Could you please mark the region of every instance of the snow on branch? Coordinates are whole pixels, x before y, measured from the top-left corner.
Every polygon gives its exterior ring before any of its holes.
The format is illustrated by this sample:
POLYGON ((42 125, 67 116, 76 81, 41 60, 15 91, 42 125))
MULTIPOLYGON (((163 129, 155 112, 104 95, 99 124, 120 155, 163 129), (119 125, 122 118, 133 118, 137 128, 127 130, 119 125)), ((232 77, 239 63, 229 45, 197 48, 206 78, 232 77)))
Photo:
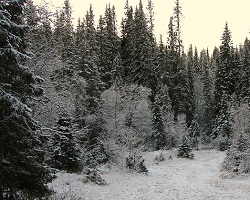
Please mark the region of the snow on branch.
POLYGON ((30 112, 30 113, 32 112, 31 108, 30 108, 25 104, 23 103, 18 99, 11 94, 6 92, 4 89, 0 88, 0 101, 4 101, 8 103, 13 111, 13 112, 15 116, 18 112, 23 111, 30 112))

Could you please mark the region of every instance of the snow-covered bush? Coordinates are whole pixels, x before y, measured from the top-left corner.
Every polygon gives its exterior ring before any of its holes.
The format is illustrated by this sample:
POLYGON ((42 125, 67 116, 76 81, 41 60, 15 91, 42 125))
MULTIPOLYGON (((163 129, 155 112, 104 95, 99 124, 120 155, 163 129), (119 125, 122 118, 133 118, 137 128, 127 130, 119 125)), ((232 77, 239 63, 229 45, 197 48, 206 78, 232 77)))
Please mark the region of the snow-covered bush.
POLYGON ((151 116, 152 116, 149 107, 148 99, 149 89, 140 86, 134 85, 127 85, 119 89, 112 88, 103 92, 102 97, 104 103, 103 106, 103 110, 104 118, 106 122, 106 126, 107 134, 104 139, 105 145, 111 153, 111 160, 116 163, 122 168, 126 167, 125 166, 126 158, 131 154, 135 154, 140 155, 140 152, 150 148, 150 139, 152 135, 151 116))
POLYGON ((155 159, 157 162, 161 162, 165 160, 166 160, 166 159, 161 151, 159 155, 156 155, 155 159))
POLYGON ((85 177, 84 175, 83 182, 86 183, 92 182, 94 183, 101 186, 107 185, 107 182, 101 177, 100 172, 99 172, 95 169, 88 168, 84 170, 85 177))

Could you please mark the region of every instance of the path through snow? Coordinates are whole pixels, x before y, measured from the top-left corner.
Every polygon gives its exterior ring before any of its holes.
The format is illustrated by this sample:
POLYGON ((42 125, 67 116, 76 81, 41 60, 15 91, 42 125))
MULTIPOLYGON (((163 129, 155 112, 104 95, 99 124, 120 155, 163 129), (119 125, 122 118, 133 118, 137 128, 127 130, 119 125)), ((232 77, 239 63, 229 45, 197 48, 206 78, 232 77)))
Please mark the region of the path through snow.
MULTIPOLYGON (((149 171, 147 175, 143 174, 116 171, 113 170, 109 173, 101 175, 107 182, 108 186, 99 186, 92 183, 88 184, 82 184, 83 175, 60 173, 58 178, 50 185, 56 192, 55 199, 86 200, 250 200, 250 177, 229 179, 220 178, 220 164, 221 164, 226 153, 213 150, 202 150, 200 151, 193 151, 195 156, 193 160, 173 157, 173 159, 164 161, 157 164, 154 157, 160 152, 151 152, 144 155, 146 159, 145 163, 149 171)), ((167 155, 175 153, 172 151, 164 151, 163 154, 167 155)))

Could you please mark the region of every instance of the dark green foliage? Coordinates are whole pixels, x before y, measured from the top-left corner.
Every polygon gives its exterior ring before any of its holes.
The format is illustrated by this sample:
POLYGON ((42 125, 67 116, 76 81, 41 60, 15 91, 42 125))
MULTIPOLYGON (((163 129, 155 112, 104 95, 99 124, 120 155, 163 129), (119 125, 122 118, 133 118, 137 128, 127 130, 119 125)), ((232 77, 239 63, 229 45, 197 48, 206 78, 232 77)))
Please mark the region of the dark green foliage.
MULTIPOLYGON (((76 56, 76 64, 77 74, 85 80, 84 87, 84 93, 79 93, 76 100, 77 104, 76 109, 76 120, 80 128, 82 128, 84 133, 80 141, 80 145, 85 151, 82 160, 84 166, 92 167, 96 167, 98 164, 106 162, 108 160, 108 156, 104 147, 101 141, 102 136, 105 132, 104 123, 101 110, 102 104, 101 94, 105 87, 111 83, 109 82, 103 83, 101 79, 104 77, 100 73, 102 70, 100 66, 100 61, 98 57, 100 52, 100 46, 98 46, 97 36, 97 32, 95 28, 94 19, 94 15, 91 4, 90 7, 86 14, 85 18, 84 23, 79 22, 77 29, 76 38, 77 53, 76 56)), ((111 70, 110 68, 105 70, 111 70)))
POLYGON ((239 101, 246 100, 248 101, 249 100, 250 90, 249 92, 250 84, 250 78, 249 80, 250 72, 250 43, 248 39, 246 39, 242 48, 242 54, 241 62, 238 63, 238 68, 239 68, 238 72, 240 73, 237 80, 236 87, 236 93, 238 97, 239 101))
POLYGON ((133 12, 133 8, 127 5, 126 8, 126 14, 125 12, 126 17, 122 22, 122 33, 121 48, 121 52, 122 64, 124 67, 124 80, 129 81, 131 81, 131 68, 130 70, 133 60, 133 55, 132 57, 133 52, 134 44, 133 46, 134 30, 134 25, 133 12))
POLYGON ((228 27, 227 22, 222 36, 222 43, 220 47, 220 53, 219 58, 218 69, 216 74, 215 89, 215 114, 218 115, 220 111, 220 110, 223 105, 220 105, 223 93, 227 93, 225 94, 230 95, 234 92, 234 83, 231 76, 233 68, 232 49, 231 33, 228 27))
POLYGON ((114 81, 114 77, 113 70, 115 70, 111 67, 114 65, 114 61, 120 49, 120 39, 117 34, 116 25, 116 17, 115 8, 113 7, 111 8, 110 4, 106 6, 105 14, 104 17, 100 16, 99 25, 97 31, 97 38, 99 49, 99 59, 98 64, 100 68, 101 76, 101 80, 103 81, 105 89, 107 89, 111 87, 114 81))
POLYGON ((175 4, 173 17, 171 17, 168 27, 169 29, 168 33, 167 52, 167 60, 169 75, 169 95, 172 102, 172 107, 174 115, 174 119, 177 123, 178 119, 178 115, 181 113, 185 113, 187 116, 187 123, 190 123, 192 120, 192 115, 191 110, 192 110, 190 102, 190 98, 189 94, 191 94, 189 90, 189 85, 187 77, 186 64, 186 56, 183 52, 182 40, 180 36, 181 32, 180 27, 180 19, 182 15, 182 10, 180 6, 179 1, 177 0, 175 4))
POLYGON ((212 92, 212 82, 210 76, 210 66, 209 57, 205 51, 203 51, 201 58, 201 62, 203 66, 204 72, 203 71, 202 81, 204 85, 203 90, 204 100, 204 104, 203 123, 203 128, 204 138, 202 138, 204 143, 210 142, 209 141, 212 133, 213 123, 212 125, 214 115, 213 111, 212 92))
POLYGON ((186 158, 188 158, 193 159, 194 157, 193 153, 192 152, 192 147, 191 147, 189 139, 186 137, 184 137, 182 142, 183 143, 179 145, 178 148, 178 152, 177 157, 186 158))
POLYGON ((34 75, 29 68, 22 65, 24 61, 28 58, 28 52, 26 52, 26 45, 23 38, 27 33, 28 26, 21 24, 21 16, 23 9, 24 1, 13 1, 5 0, 0 2, 0 61, 0 106, 1 110, 0 115, 0 187, 0 199, 4 198, 4 192, 23 195, 23 198, 37 198, 50 195, 51 193, 46 184, 53 179, 49 169, 44 163, 44 157, 45 153, 43 147, 41 136, 38 130, 41 125, 31 117, 31 109, 25 104, 28 97, 41 95, 44 92, 42 88, 35 86, 36 81, 41 82, 42 79, 34 75))
POLYGON ((74 42, 73 31, 72 16, 72 9, 69 0, 65 0, 64 2, 64 6, 61 11, 57 13, 54 33, 53 35, 57 48, 61 55, 61 58, 64 64, 64 65, 59 73, 60 73, 60 78, 63 79, 68 77, 72 77, 74 73, 74 57, 75 53, 74 42))
POLYGON ((81 164, 79 144, 79 140, 72 127, 72 121, 69 117, 65 116, 63 116, 58 120, 58 124, 56 130, 54 134, 53 143, 53 153, 51 162, 53 167, 60 170, 65 170, 68 172, 78 172, 82 169, 81 164))
POLYGON ((216 74, 215 87, 215 115, 216 120, 215 121, 213 134, 215 138, 221 133, 220 137, 224 138, 219 143, 219 148, 222 150, 227 149, 230 142, 229 139, 230 139, 232 130, 231 131, 232 122, 230 114, 230 95, 232 95, 235 89, 235 85, 234 76, 236 69, 233 68, 238 67, 233 64, 233 51, 232 47, 231 34, 228 28, 228 25, 226 24, 222 37, 222 43, 220 47, 220 53, 219 58, 218 69, 216 74))
POLYGON ((186 122, 188 128, 191 125, 193 118, 194 120, 195 106, 194 87, 194 63, 193 54, 192 45, 191 45, 188 52, 187 57, 187 91, 188 89, 187 95, 186 106, 185 104, 186 122))

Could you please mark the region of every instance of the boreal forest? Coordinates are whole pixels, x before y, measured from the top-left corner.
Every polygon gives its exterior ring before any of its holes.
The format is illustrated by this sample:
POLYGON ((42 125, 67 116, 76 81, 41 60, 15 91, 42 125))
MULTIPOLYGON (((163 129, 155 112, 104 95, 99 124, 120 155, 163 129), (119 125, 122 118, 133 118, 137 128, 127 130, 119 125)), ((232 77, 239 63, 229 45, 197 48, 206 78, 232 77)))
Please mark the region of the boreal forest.
POLYGON ((131 7, 128 0, 124 3, 124 15, 121 21, 117 20, 115 7, 107 3, 99 20, 95 22, 95 14, 91 4, 81 19, 74 26, 70 0, 65 0, 61 8, 54 10, 46 3, 38 5, 31 0, 0 0, 0 200, 67 199, 73 200, 88 199, 118 200, 149 199, 249 199, 250 178, 250 40, 246 38, 241 44, 233 44, 229 23, 225 22, 225 26, 221 28, 221 44, 210 53, 206 48, 199 52, 195 46, 184 47, 181 32, 181 19, 185 10, 180 0, 175 0, 172 16, 169 16, 167 38, 156 39, 154 28, 154 5, 158 1, 149 0, 145 5, 139 0, 137 7, 131 7))

